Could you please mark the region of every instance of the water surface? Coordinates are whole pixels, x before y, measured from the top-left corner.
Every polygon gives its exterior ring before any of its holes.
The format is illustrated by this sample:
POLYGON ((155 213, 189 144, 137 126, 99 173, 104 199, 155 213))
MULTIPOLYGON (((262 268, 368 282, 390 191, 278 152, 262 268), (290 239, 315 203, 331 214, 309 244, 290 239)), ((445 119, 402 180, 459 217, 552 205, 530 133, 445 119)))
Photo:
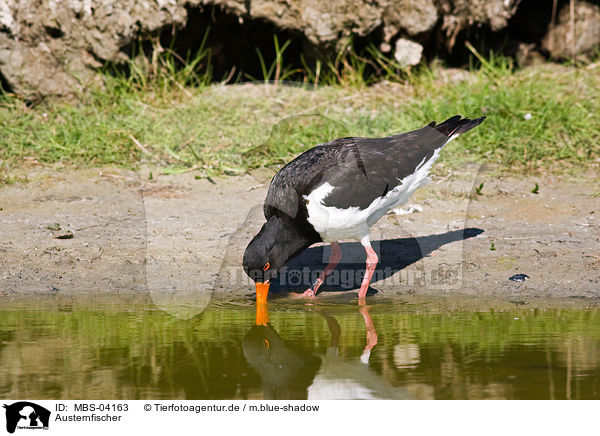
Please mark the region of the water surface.
POLYGON ((0 311, 0 397, 18 399, 286 399, 358 398, 439 399, 600 399, 600 311, 596 308, 531 309, 516 305, 502 310, 451 308, 439 302, 432 304, 372 298, 367 306, 358 306, 355 301, 324 301, 313 304, 285 299, 274 299, 268 306, 269 325, 256 325, 256 310, 250 299, 211 305, 201 315, 189 320, 178 319, 160 310, 147 301, 116 296, 103 301, 47 300, 32 302, 3 302, 0 311))

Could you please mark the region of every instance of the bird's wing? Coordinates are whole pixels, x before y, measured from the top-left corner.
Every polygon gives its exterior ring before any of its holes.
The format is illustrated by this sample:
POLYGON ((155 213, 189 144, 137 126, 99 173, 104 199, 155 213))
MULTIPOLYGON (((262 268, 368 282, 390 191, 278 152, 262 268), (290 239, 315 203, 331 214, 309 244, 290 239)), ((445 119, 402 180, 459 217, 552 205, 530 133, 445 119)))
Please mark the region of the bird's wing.
POLYGON ((306 151, 282 168, 272 179, 264 205, 264 213, 267 220, 276 215, 280 217, 282 213, 293 219, 300 219, 306 215, 306 207, 302 196, 319 184, 324 174, 337 160, 336 156, 339 151, 340 146, 332 146, 328 143, 316 146, 306 151))
POLYGON ((335 168, 328 169, 324 177, 333 188, 331 192, 324 200, 324 205, 345 209, 352 207, 366 209, 376 198, 384 196, 398 185, 404 178, 413 173, 419 166, 432 157, 435 150, 442 147, 449 138, 430 127, 406 134, 377 139, 363 138, 357 138, 355 142, 349 145, 346 153, 340 153, 338 162, 335 168))
POLYGON ((307 212, 303 198, 326 181, 334 188, 324 200, 324 205, 341 208, 358 207, 365 210, 374 199, 385 195, 426 161, 454 135, 462 133, 478 125, 484 118, 470 120, 455 116, 438 125, 434 122, 423 128, 410 132, 383 138, 341 138, 308 150, 289 163, 276 174, 271 183, 264 207, 266 218, 282 212, 293 218, 307 212))
POLYGON ((352 207, 366 209, 376 198, 384 196, 401 183, 403 179, 412 174, 427 161, 455 135, 463 133, 479 124, 484 118, 471 120, 455 116, 438 125, 433 122, 421 129, 406 133, 382 138, 355 138, 354 142, 344 147, 344 152, 339 151, 336 165, 327 169, 323 177, 334 189, 323 200, 324 205, 345 209, 352 207))

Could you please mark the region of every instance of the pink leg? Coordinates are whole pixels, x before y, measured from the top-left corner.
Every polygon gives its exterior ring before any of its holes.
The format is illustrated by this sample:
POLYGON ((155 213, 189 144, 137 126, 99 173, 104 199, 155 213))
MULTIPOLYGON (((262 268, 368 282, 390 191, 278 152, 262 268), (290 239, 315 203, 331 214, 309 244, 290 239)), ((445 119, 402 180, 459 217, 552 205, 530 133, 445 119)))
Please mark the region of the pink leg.
POLYGON ((367 255, 365 275, 360 288, 358 295, 359 299, 365 298, 373 275, 377 265, 378 261, 378 257, 376 253, 371 246, 369 236, 365 236, 361 241, 361 243, 364 247, 367 255))
POLYGON ((366 306, 366 302, 364 298, 360 298, 359 301, 359 310, 363 317, 365 323, 367 335, 367 343, 361 357, 361 361, 366 364, 369 362, 371 351, 378 341, 378 337, 371 317, 368 311, 368 307, 366 306))
POLYGON ((318 290, 325 280, 326 276, 337 266, 342 257, 341 249, 338 242, 331 242, 331 250, 332 250, 328 265, 325 268, 313 285, 313 286, 303 293, 302 295, 306 297, 312 297, 316 296, 318 290))

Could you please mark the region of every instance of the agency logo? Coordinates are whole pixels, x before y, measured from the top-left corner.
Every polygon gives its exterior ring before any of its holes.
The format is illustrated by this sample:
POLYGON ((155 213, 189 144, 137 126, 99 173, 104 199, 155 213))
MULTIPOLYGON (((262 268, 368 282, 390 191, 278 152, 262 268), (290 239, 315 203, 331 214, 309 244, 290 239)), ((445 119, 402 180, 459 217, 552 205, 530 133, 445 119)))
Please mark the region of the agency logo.
POLYGON ((2 405, 6 410, 6 428, 9 433, 14 433, 16 429, 48 429, 50 416, 51 412, 43 407, 31 402, 22 401, 7 405, 2 405))

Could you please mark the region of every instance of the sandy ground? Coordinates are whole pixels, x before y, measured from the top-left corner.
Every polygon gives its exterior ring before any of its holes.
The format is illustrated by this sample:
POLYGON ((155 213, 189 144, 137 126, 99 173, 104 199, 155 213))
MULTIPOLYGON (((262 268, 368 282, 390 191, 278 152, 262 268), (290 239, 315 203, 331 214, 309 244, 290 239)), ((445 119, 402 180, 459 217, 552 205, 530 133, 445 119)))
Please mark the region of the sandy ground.
MULTIPOLYGON (((241 177, 197 181, 193 175, 156 175, 150 181, 147 168, 138 172, 98 169, 36 175, 29 184, 7 186, 0 188, 0 293, 3 299, 37 295, 149 294, 158 305, 183 304, 192 312, 215 298, 245 298, 254 291, 241 269, 242 250, 263 222, 261 207, 272 174, 265 170, 241 177), (69 239, 57 239, 69 231, 74 235, 69 239)), ((534 299, 579 300, 595 306, 600 300, 600 200, 597 179, 591 176, 563 177, 554 175, 522 178, 497 177, 497 173, 471 165, 438 178, 417 194, 406 207, 382 218, 372 230, 372 240, 381 260, 371 292, 381 296, 442 296, 465 295, 525 304, 534 299), (509 277, 521 273, 530 277, 524 282, 512 282, 509 277), (473 188, 484 183, 480 196, 473 188), (531 192, 537 182, 540 190, 537 194, 531 192)), ((292 298, 294 291, 304 290, 327 260, 328 247, 314 246, 293 261, 272 290, 272 298, 292 298)), ((359 243, 342 243, 343 260, 318 298, 325 299, 341 295, 354 299, 364 266, 365 253, 359 243)))

